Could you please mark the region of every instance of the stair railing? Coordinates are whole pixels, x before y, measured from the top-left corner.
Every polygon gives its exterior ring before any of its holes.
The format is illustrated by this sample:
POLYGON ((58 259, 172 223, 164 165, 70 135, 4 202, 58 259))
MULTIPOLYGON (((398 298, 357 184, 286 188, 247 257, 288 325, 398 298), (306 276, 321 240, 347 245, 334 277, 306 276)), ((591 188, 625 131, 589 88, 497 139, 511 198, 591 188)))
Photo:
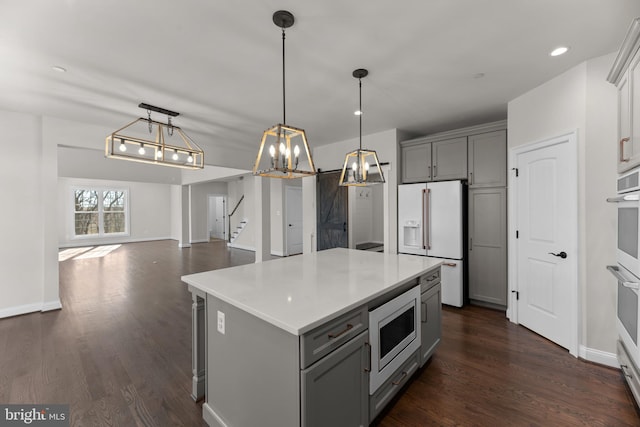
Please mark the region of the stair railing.
POLYGON ((232 235, 231 234, 231 218, 236 212, 239 206, 244 199, 244 195, 243 194, 232 211, 228 216, 228 232, 229 230, 228 237, 228 241, 231 242, 232 235))

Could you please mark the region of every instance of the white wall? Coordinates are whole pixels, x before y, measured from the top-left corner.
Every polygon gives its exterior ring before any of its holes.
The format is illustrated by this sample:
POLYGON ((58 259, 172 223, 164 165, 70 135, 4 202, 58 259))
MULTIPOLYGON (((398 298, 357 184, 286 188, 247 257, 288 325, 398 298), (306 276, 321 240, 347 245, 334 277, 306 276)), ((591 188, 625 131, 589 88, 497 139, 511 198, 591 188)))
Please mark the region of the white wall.
POLYGON ((270 237, 271 243, 271 255, 284 256, 285 240, 285 229, 284 222, 286 205, 285 204, 285 180, 281 179, 272 179, 270 185, 271 198, 270 201, 270 215, 271 233, 270 237))
POLYGON ((208 201, 209 195, 227 195, 227 182, 206 182, 208 183, 191 184, 190 215, 190 243, 209 242, 208 223, 208 201))
POLYGON ((606 264, 614 262, 616 233, 615 228, 616 216, 615 209, 605 203, 605 199, 615 193, 616 168, 616 90, 605 79, 614 59, 613 54, 585 62, 508 103, 508 148, 547 139, 577 129, 578 139, 579 219, 579 296, 582 310, 579 322, 581 326, 581 356, 589 358, 589 350, 597 350, 607 353, 615 353, 615 281, 605 270, 606 264))
POLYGON ((55 227, 57 213, 55 209, 57 169, 55 162, 55 151, 44 144, 42 119, 37 116, 4 111, 0 111, 0 126, 3 130, 0 142, 3 151, 0 157, 0 177, 3 205, 0 215, 3 243, 0 247, 0 318, 35 311, 60 308, 58 288, 57 246, 52 231, 55 227))
POLYGON ((181 219, 182 206, 181 203, 182 185, 170 185, 170 198, 171 222, 171 226, 170 235, 172 240, 180 241, 182 224, 181 219))
POLYGON ((172 220, 174 219, 172 205, 172 186, 160 184, 106 180, 101 180, 60 177, 58 181, 58 221, 57 225, 59 246, 63 247, 119 243, 154 240, 173 238, 172 220), (130 214, 129 223, 129 236, 122 236, 102 238, 73 238, 73 187, 126 189, 129 193, 129 209, 130 214))

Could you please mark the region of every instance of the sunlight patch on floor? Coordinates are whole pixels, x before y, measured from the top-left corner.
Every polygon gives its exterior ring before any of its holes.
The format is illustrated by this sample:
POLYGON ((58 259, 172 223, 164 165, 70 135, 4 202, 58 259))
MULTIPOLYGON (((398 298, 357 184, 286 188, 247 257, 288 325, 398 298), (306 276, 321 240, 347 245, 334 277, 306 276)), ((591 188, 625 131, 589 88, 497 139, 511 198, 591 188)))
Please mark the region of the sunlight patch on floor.
POLYGON ((98 258, 103 257, 122 246, 119 244, 115 245, 108 245, 95 247, 88 247, 67 249, 59 252, 59 261, 63 261, 68 259, 72 259, 76 260, 98 258))

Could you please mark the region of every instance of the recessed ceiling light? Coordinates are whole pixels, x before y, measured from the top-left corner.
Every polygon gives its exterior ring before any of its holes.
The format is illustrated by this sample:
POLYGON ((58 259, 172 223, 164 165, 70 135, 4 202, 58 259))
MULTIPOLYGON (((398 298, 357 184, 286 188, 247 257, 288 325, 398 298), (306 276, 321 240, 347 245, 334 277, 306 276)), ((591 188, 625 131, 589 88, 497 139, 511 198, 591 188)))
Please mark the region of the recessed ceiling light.
POLYGON ((52 69, 55 71, 63 73, 67 72, 67 69, 63 67, 59 66, 52 66, 52 69))
POLYGON ((565 53, 569 50, 569 48, 564 46, 562 46, 555 48, 550 54, 550 56, 559 56, 565 53))

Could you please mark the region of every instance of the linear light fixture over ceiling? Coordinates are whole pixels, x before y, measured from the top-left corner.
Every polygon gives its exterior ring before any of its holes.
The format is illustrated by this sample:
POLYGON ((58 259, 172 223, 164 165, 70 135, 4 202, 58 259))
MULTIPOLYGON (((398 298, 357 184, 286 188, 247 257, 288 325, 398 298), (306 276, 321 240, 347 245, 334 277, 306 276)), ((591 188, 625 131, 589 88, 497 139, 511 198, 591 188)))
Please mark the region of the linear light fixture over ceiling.
POLYGON ((105 157, 190 169, 202 169, 204 165, 204 152, 193 140, 184 133, 181 128, 172 124, 171 119, 180 113, 142 103, 138 107, 147 110, 148 118, 139 118, 135 120, 106 137, 105 150, 105 157), (151 111, 167 115, 167 123, 162 123, 151 119, 151 111))
POLYGON ((285 28, 291 27, 295 21, 293 14, 287 11, 281 10, 273 14, 273 23, 282 29, 282 68, 283 122, 264 131, 258 153, 253 170, 253 174, 266 177, 291 179, 317 174, 315 169, 304 130, 286 124, 285 79, 285 28), (263 151, 267 145, 268 154, 263 151))

